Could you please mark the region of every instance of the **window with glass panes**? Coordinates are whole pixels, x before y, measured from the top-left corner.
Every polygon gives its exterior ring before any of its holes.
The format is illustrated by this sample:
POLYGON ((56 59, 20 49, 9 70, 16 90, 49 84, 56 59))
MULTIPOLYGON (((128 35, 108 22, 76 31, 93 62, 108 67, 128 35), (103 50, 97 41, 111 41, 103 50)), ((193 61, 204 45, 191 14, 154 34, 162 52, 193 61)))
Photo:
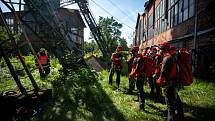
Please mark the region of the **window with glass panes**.
POLYGON ((144 19, 142 18, 140 22, 141 24, 140 29, 141 27, 140 32, 140 36, 141 34, 140 40, 143 41, 144 33, 144 19))
POLYGON ((177 25, 178 24, 183 23, 181 22, 185 21, 193 16, 194 16, 195 0, 168 0, 168 23, 170 28, 177 25))
POLYGON ((140 19, 140 21, 138 27, 138 32, 139 30, 138 35, 138 39, 139 37, 138 43, 142 43, 141 42, 143 39, 144 25, 143 27, 144 22, 143 24, 143 19, 140 19))
POLYGON ((148 22, 146 17, 142 17, 144 18, 144 33, 145 31, 144 36, 145 40, 147 40, 148 36, 148 30, 147 32, 148 28, 148 25, 147 27, 148 22))
POLYGON ((153 14, 150 14, 148 18, 148 39, 151 39, 154 35, 153 22, 153 14))
POLYGON ((155 22, 155 26, 156 24, 155 30, 155 34, 158 34, 163 32, 166 31, 166 21, 164 20, 166 4, 165 5, 166 1, 167 0, 161 0, 159 4, 157 6, 155 10, 155 17, 156 15, 155 22))
POLYGON ((14 19, 9 15, 10 16, 6 16, 6 22, 12 32, 14 32, 14 19))

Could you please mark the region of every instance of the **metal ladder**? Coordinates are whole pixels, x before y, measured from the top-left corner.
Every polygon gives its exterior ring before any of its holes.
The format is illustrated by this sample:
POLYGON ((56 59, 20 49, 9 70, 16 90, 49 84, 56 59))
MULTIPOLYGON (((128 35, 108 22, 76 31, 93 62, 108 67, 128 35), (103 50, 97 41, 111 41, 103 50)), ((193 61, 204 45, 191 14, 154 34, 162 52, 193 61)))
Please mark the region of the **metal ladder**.
MULTIPOLYGON (((1 8, 0 9, 0 21, 1 21, 0 25, 5 27, 7 33, 9 37, 9 40, 3 41, 5 40, 1 40, 0 46, 0 50, 1 54, 5 61, 9 69, 11 74, 15 81, 20 91, 23 95, 27 95, 27 93, 25 89, 22 84, 21 85, 20 79, 14 68, 14 67, 10 61, 8 56, 7 55, 12 52, 16 52, 17 57, 18 56, 23 67, 23 69, 27 74, 34 88, 34 93, 37 94, 38 94, 39 88, 34 78, 28 68, 25 62, 22 57, 20 50, 19 52, 19 47, 16 42, 14 37, 13 37, 12 33, 5 20, 1 8), (15 48, 11 50, 7 52, 6 52, 3 47, 5 43, 7 43, 10 39, 11 41, 11 42, 14 47, 15 48)), ((24 46, 27 43, 23 43, 24 46)))

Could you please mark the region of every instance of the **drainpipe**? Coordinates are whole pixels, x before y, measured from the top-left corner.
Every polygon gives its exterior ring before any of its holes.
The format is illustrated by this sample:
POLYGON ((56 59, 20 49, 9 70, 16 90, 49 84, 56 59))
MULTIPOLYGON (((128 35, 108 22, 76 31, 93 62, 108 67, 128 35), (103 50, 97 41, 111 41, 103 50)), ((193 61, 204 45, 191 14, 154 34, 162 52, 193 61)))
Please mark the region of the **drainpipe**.
POLYGON ((137 44, 137 28, 134 33, 134 46, 138 45, 137 44))
POLYGON ((197 68, 198 64, 198 46, 197 48, 198 44, 197 39, 197 34, 198 20, 198 0, 195 0, 195 4, 194 2, 195 6, 195 11, 194 26, 194 32, 193 47, 193 55, 192 53, 193 62, 192 67, 193 65, 192 69, 194 74, 197 74, 198 72, 197 68))

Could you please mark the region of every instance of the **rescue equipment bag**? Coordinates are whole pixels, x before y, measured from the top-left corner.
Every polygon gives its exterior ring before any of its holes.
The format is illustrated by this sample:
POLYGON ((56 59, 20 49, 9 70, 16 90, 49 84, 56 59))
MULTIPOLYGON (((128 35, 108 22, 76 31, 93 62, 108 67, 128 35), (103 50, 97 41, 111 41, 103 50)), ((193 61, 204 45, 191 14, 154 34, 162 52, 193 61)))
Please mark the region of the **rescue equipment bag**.
POLYGON ((155 69, 154 64, 155 66, 155 62, 152 58, 145 56, 143 56, 144 63, 145 67, 144 69, 145 77, 149 77, 150 76, 154 73, 155 69))
POLYGON ((178 52, 176 56, 177 68, 177 81, 176 79, 177 83, 178 83, 184 86, 188 86, 192 84, 193 80, 192 79, 192 57, 190 52, 187 52, 189 51, 185 48, 181 48, 178 52))

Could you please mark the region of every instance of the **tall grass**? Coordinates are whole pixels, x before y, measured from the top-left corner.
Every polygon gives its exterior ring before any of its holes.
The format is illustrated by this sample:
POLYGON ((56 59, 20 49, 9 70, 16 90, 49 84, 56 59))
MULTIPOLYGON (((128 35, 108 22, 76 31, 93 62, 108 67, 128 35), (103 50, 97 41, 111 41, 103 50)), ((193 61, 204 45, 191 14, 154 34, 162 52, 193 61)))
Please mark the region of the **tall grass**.
MULTIPOLYGON (((128 87, 128 81, 127 77, 123 76, 122 75, 121 82, 120 91, 117 91, 115 85, 111 86, 110 87, 107 83, 108 77, 108 73, 109 72, 105 71, 101 74, 103 78, 100 82, 103 86, 105 91, 110 97, 113 101, 118 110, 123 113, 123 114, 128 121, 142 121, 148 120, 152 121, 156 120, 157 121, 161 121, 166 119, 166 112, 167 108, 165 103, 157 103, 152 100, 148 94, 149 92, 149 87, 146 82, 144 87, 146 95, 146 112, 144 113, 138 111, 138 103, 133 100, 137 99, 137 95, 128 95, 124 93, 128 87)), ((213 119, 213 115, 215 114, 215 87, 213 83, 210 83, 200 80, 194 78, 194 83, 190 86, 184 87, 184 89, 178 92, 184 104, 185 119, 183 120, 203 120, 201 121, 208 120, 206 121, 213 119)))
MULTIPOLYGON (((58 70, 62 67, 61 66, 58 61, 58 59, 54 58, 51 59, 51 71, 49 75, 44 79, 41 79, 39 75, 39 71, 35 65, 35 60, 34 55, 24 56, 26 64, 31 72, 40 89, 52 88, 51 87, 50 81, 51 82, 57 79, 59 76, 58 70)), ((0 76, 0 93, 3 93, 9 91, 19 91, 19 90, 14 80, 11 75, 9 70, 4 61, 1 61, 1 70, 2 72, 0 76)), ((21 82, 26 89, 28 91, 33 90, 33 87, 27 75, 23 69, 23 67, 19 61, 15 58, 10 58, 10 60, 12 63, 15 70, 18 74, 21 82), (21 69, 21 72, 17 72, 20 71, 21 69)))
MULTIPOLYGON (((40 105, 45 110, 40 114, 31 118, 30 120, 35 121, 68 121, 72 120, 77 121, 166 121, 166 110, 167 108, 165 103, 154 102, 149 95, 150 88, 146 82, 144 88, 146 95, 146 102, 145 106, 146 112, 140 112, 138 108, 137 95, 137 88, 132 96, 127 94, 128 86, 128 80, 126 71, 126 67, 124 67, 124 71, 121 77, 121 82, 119 90, 116 87, 115 79, 116 77, 114 74, 113 80, 113 84, 112 86, 108 84, 108 78, 109 72, 106 70, 100 73, 96 73, 88 68, 82 68, 74 67, 73 69, 69 70, 67 74, 65 74, 60 71, 61 67, 57 59, 53 58, 51 60, 51 72, 46 79, 42 80, 40 79, 38 70, 34 67, 34 59, 31 57, 26 57, 27 64, 32 70, 32 74, 36 80, 38 84, 41 89, 45 88, 51 88, 53 91, 53 98, 45 101, 40 105)), ((184 89, 178 92, 184 104, 185 121, 208 121, 212 118, 215 113, 215 89, 214 84, 202 81, 202 80, 195 79, 192 85, 184 88, 184 89)), ((17 90, 16 84, 11 77, 6 78, 1 78, 0 87, 0 92, 3 92, 13 90, 17 90)), ((27 90, 31 90, 32 86, 29 80, 26 75, 21 78, 23 84, 27 90)), ((5 65, 2 69, 7 72, 0 76, 1 77, 6 75, 10 73, 5 65)))

